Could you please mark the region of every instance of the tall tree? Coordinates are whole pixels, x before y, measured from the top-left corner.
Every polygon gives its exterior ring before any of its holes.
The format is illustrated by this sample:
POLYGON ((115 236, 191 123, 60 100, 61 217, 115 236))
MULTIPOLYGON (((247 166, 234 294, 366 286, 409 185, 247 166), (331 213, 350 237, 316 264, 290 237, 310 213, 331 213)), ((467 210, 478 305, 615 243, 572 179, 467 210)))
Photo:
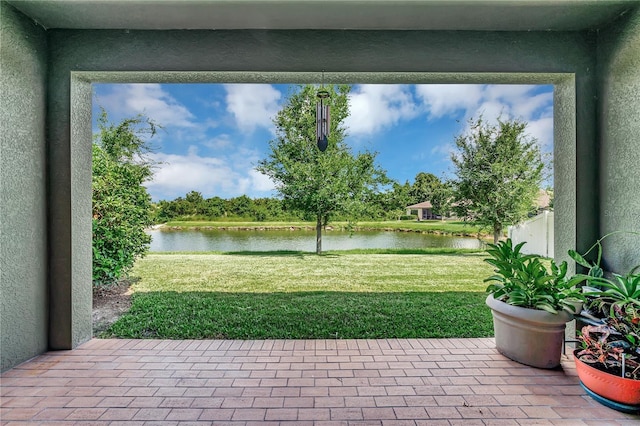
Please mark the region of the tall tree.
POLYGON ((420 172, 416 175, 414 183, 411 187, 410 194, 413 198, 413 203, 420 203, 426 201, 430 201, 434 190, 438 188, 441 182, 438 177, 431 173, 420 172))
POLYGON ((233 215, 246 218, 251 217, 253 205, 253 200, 247 196, 243 194, 243 195, 227 200, 227 203, 230 211, 233 215))
POLYGON ((190 210, 189 214, 196 215, 202 215, 206 214, 206 208, 205 201, 201 193, 197 191, 191 191, 185 195, 185 201, 189 206, 189 210, 190 210))
POLYGON ((392 190, 387 191, 388 197, 388 204, 386 207, 387 212, 392 215, 396 220, 400 220, 401 216, 406 215, 406 207, 414 202, 414 198, 410 195, 411 191, 411 185, 406 181, 404 185, 402 185, 394 181, 392 185, 392 190))
POLYGON ((454 198, 453 186, 451 182, 445 181, 439 184, 432 192, 430 199, 432 206, 432 210, 434 214, 439 216, 443 219, 449 215, 452 209, 454 198))
POLYGON ((156 133, 156 124, 142 116, 123 120, 120 124, 111 124, 104 109, 98 120, 99 132, 94 138, 92 157, 92 174, 93 277, 94 285, 110 284, 119 279, 133 264, 137 258, 143 256, 148 248, 151 239, 144 231, 145 227, 151 224, 151 200, 143 183, 151 178, 153 163, 145 156, 149 151, 148 138, 156 133))
POLYGON ((351 87, 347 85, 332 86, 325 88, 330 94, 328 101, 331 107, 330 133, 328 139, 328 148, 323 153, 318 149, 316 141, 316 104, 318 87, 306 84, 290 95, 282 109, 278 112, 274 120, 276 128, 276 138, 270 141, 271 152, 267 158, 260 161, 257 170, 270 177, 282 198, 286 207, 314 216, 316 220, 316 254, 322 254, 322 229, 329 221, 332 214, 354 212, 361 209, 363 203, 370 193, 376 191, 379 184, 387 182, 385 172, 376 165, 375 160, 377 154, 365 151, 354 155, 344 140, 346 133, 343 123, 349 113, 348 96, 351 87))
POLYGON ((226 204, 225 200, 217 196, 216 196, 205 200, 206 212, 206 216, 210 219, 217 218, 226 215, 226 204))
POLYGON ((519 120, 506 120, 498 119, 497 124, 491 125, 481 117, 469 120, 470 128, 468 132, 457 137, 455 141, 457 151, 451 157, 456 174, 455 189, 457 204, 455 208, 458 215, 482 226, 490 227, 493 232, 494 243, 498 241, 505 226, 516 223, 525 218, 534 208, 535 201, 542 181, 544 166, 539 146, 536 140, 525 133, 527 123, 519 120))

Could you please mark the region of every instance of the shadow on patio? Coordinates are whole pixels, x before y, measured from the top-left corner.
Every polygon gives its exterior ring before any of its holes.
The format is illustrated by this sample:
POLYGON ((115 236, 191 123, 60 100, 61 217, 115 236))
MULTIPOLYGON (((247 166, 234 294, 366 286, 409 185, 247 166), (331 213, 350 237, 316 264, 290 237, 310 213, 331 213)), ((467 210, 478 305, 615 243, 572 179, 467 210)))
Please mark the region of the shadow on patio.
POLYGON ((561 370, 543 370, 530 368, 509 360, 497 353, 492 339, 290 340, 239 341, 235 340, 106 340, 94 339, 71 351, 48 352, 1 375, 2 399, 0 417, 3 423, 44 422, 110 424, 123 422, 176 424, 186 422, 205 424, 318 424, 415 425, 431 424, 568 425, 597 425, 638 424, 640 417, 620 413, 602 406, 588 397, 579 385, 571 358, 564 356, 561 370))

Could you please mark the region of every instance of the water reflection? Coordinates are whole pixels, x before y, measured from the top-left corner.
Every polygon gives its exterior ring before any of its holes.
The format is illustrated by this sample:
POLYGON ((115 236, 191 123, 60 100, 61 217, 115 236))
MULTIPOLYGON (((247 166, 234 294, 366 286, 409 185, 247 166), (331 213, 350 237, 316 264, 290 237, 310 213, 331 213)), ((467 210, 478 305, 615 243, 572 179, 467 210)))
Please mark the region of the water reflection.
MULTIPOLYGON (((223 230, 153 230, 148 232, 152 237, 151 252, 183 251, 272 251, 276 250, 307 251, 311 252, 315 251, 315 231, 288 230, 223 230)), ((397 249, 432 248, 463 248, 474 249, 481 248, 482 243, 478 240, 473 238, 455 237, 407 232, 372 231, 359 231, 352 234, 341 231, 328 231, 323 234, 323 250, 340 250, 373 248, 380 249, 393 248, 397 249)))

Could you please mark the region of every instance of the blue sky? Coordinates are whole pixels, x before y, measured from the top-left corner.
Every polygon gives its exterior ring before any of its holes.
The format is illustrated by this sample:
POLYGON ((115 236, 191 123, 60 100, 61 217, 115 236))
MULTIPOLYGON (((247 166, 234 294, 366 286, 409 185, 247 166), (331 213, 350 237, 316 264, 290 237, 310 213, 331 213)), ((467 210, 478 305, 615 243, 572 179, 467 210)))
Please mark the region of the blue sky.
MULTIPOLYGON (((253 198, 274 195, 272 182, 253 169, 258 161, 269 154, 268 142, 274 137, 273 118, 295 86, 259 84, 94 84, 94 117, 99 106, 104 107, 113 123, 142 112, 164 127, 151 141, 155 149, 152 159, 159 162, 153 180, 146 185, 154 201, 174 199, 192 190, 201 192, 205 198, 216 196, 230 198, 245 194, 253 198)), ((348 130, 347 142, 354 151, 365 149, 378 152, 378 162, 391 178, 403 183, 408 179, 411 184, 418 172, 430 172, 441 178, 452 176, 450 157, 455 137, 466 131, 467 120, 482 113, 485 119, 493 120, 501 114, 503 118, 518 118, 528 122, 527 132, 539 142, 544 151, 551 152, 553 144, 553 86, 530 85, 353 85, 349 100, 351 114, 345 123, 348 130)))

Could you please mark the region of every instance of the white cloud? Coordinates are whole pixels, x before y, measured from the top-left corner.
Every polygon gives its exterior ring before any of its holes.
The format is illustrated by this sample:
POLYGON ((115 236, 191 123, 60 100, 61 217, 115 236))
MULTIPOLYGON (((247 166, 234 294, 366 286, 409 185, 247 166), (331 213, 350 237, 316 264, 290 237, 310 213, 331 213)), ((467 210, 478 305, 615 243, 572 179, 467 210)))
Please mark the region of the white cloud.
POLYGON ((543 117, 536 120, 529 121, 526 130, 527 133, 538 140, 539 145, 542 147, 543 151, 551 151, 553 144, 553 116, 543 117))
POLYGON ((215 137, 205 141, 201 144, 207 147, 216 150, 223 150, 232 147, 232 142, 230 136, 227 134, 220 134, 215 137))
MULTIPOLYGON (((542 148, 547 151, 551 149, 553 142, 553 92, 531 94, 538 87, 534 85, 416 85, 416 94, 424 103, 424 108, 428 113, 431 119, 447 116, 451 118, 463 117, 461 133, 467 133, 469 129, 468 118, 478 118, 481 114, 484 120, 491 124, 496 124, 498 116, 504 119, 520 119, 528 122, 527 133, 538 140, 542 148)), ((446 153, 439 147, 435 147, 432 153, 446 153)))
POLYGON ((468 111, 476 107, 480 102, 483 96, 482 85, 436 84, 428 85, 416 85, 416 94, 423 102, 430 118, 436 119, 448 115, 456 115, 461 111, 468 111))
POLYGON ((256 191, 263 192, 271 191, 275 189, 275 185, 271 179, 267 176, 254 169, 249 171, 249 177, 251 180, 251 184, 252 188, 256 191))
POLYGON ((162 88, 160 84, 121 84, 112 86, 112 92, 101 96, 97 100, 98 104, 103 106, 108 111, 123 116, 131 116, 139 114, 144 114, 161 126, 195 127, 194 118, 192 113, 162 88))
POLYGON ((431 150, 431 154, 435 156, 444 157, 448 159, 453 152, 455 152, 455 147, 453 143, 445 143, 438 145, 434 146, 431 150))
POLYGON ((227 93, 226 97, 227 107, 227 111, 233 115, 236 123, 240 130, 246 133, 250 133, 257 127, 263 127, 271 130, 273 126, 272 120, 278 111, 281 93, 270 85, 258 84, 226 84, 224 87, 227 93))
POLYGON ((486 100, 477 106, 476 110, 472 112, 469 117, 477 118, 482 114, 483 120, 491 124, 497 124, 497 119, 501 117, 502 121, 511 117, 511 105, 494 100, 486 100))
POLYGON ((529 92, 537 86, 509 86, 487 86, 485 91, 487 100, 479 106, 476 112, 471 115, 476 118, 481 112, 484 119, 495 125, 498 115, 503 119, 519 119, 527 122, 526 133, 537 140, 543 151, 551 151, 553 144, 553 93, 543 93, 532 96, 529 92))
POLYGON ((217 196, 224 198, 230 198, 246 194, 250 196, 259 196, 263 192, 270 191, 273 187, 269 180, 265 178, 251 166, 247 168, 246 163, 240 166, 235 162, 226 158, 199 156, 197 146, 190 146, 187 155, 157 153, 152 155, 152 160, 161 163, 155 168, 153 180, 145 184, 154 200, 163 199, 171 200, 179 196, 183 196, 190 191, 198 191, 206 198, 217 196))
POLYGON ((553 102, 553 93, 543 93, 533 96, 523 97, 513 103, 513 115, 518 118, 522 117, 527 120, 531 120, 534 115, 542 110, 546 113, 552 108, 553 102))
POLYGON ((397 124, 401 121, 413 118, 418 114, 418 110, 411 94, 409 86, 401 85, 360 85, 355 87, 349 95, 350 115, 345 121, 345 125, 351 135, 365 135, 374 133, 383 129, 397 124))
POLYGON ((447 116, 454 119, 462 116, 466 119, 473 117, 477 118, 481 113, 487 121, 494 122, 500 114, 504 118, 518 118, 527 121, 535 119, 552 106, 553 94, 548 92, 534 95, 530 93, 536 89, 537 85, 471 85, 438 84, 434 85, 416 85, 416 95, 423 102, 431 120, 447 116))
POLYGON ((494 100, 501 100, 508 104, 512 104, 520 101, 524 98, 529 96, 528 93, 535 89, 536 85, 521 85, 499 84, 493 85, 483 85, 483 94, 484 98, 494 100))

